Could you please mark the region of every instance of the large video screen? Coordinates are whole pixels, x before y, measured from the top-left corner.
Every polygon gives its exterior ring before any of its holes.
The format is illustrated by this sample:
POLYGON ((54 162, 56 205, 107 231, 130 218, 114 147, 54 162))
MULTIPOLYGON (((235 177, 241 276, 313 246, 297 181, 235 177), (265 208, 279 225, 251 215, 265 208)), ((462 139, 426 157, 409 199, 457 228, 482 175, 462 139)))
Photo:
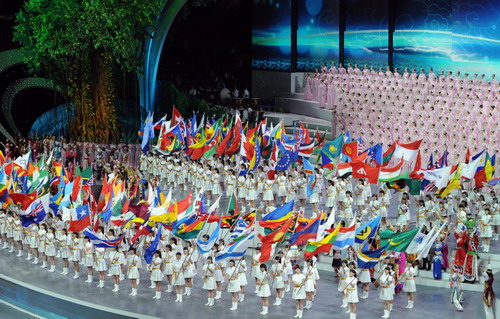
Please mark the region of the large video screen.
POLYGON ((344 34, 344 51, 346 63, 357 64, 361 66, 365 64, 369 66, 380 67, 386 67, 388 64, 388 0, 347 0, 346 7, 346 30, 344 34))
POLYGON ((279 70, 286 71, 291 69, 291 0, 254 0, 252 8, 253 13, 252 24, 252 67, 255 69, 279 70))
POLYGON ((394 66, 401 72, 407 67, 410 71, 415 68, 417 72, 422 68, 427 71, 431 66, 436 74, 440 71, 446 72, 451 70, 452 52, 452 27, 451 23, 452 9, 451 1, 447 0, 408 0, 408 1, 395 1, 395 28, 393 40, 394 51, 393 55, 394 59, 394 66))
POLYGON ((320 68, 325 61, 329 66, 331 61, 338 62, 339 54, 339 0, 298 0, 298 19, 297 42, 297 69, 301 71, 313 71, 320 68))
POLYGON ((471 78, 476 73, 480 76, 485 73, 486 79, 490 79, 492 74, 500 75, 500 0, 455 0, 453 10, 453 23, 452 27, 453 33, 452 45, 453 59, 453 70, 469 74, 471 78))

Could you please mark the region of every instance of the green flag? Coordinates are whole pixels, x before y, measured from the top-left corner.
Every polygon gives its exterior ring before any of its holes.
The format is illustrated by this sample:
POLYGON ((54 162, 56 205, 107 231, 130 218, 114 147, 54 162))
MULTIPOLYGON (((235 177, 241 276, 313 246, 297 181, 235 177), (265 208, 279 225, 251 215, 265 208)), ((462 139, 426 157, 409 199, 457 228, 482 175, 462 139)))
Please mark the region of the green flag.
POLYGON ((332 159, 338 157, 341 153, 344 142, 344 134, 340 134, 336 139, 324 145, 321 150, 326 155, 332 159))
POLYGON ((385 230, 379 233, 381 239, 380 246, 384 248, 389 251, 392 250, 400 252, 405 252, 411 242, 420 229, 416 228, 405 232, 395 233, 388 229, 385 230))

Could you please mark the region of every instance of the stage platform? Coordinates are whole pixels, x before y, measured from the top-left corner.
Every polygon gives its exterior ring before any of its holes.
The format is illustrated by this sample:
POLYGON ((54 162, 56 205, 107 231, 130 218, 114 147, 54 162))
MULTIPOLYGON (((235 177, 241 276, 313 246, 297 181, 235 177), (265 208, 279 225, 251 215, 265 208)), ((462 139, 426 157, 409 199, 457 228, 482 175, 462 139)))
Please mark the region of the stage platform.
MULTIPOLYGON (((81 278, 76 280, 71 278, 72 271, 68 276, 59 275, 61 265, 57 264, 57 270, 54 274, 29 263, 6 250, 0 249, 0 293, 1 299, 10 302, 32 314, 25 318, 165 318, 170 317, 188 319, 213 318, 236 318, 241 319, 270 318, 291 318, 295 315, 294 302, 291 298, 291 293, 286 294, 281 306, 273 306, 275 291, 270 300, 269 316, 260 316, 261 302, 253 293, 255 287, 253 279, 248 276, 249 283, 245 300, 236 311, 230 311, 231 302, 229 293, 224 292, 221 299, 216 301, 215 307, 206 307, 206 291, 202 290, 202 282, 199 276, 195 278, 192 296, 184 296, 184 303, 174 303, 175 295, 163 292, 161 300, 153 300, 154 291, 148 288, 149 281, 145 273, 141 272, 141 281, 137 297, 130 297, 130 284, 128 280, 122 282, 118 293, 111 292, 113 287, 111 278, 106 276, 106 286, 102 289, 96 288, 97 282, 89 284, 84 282, 86 278, 84 269, 80 273, 81 278)), ((449 301, 450 289, 417 285, 415 309, 406 310, 407 298, 403 292, 395 296, 394 309, 390 316, 416 319, 424 317, 465 319, 470 318, 484 318, 482 306, 482 293, 465 291, 464 312, 458 314, 449 301)), ((337 279, 333 278, 332 273, 320 271, 321 278, 318 284, 318 290, 312 309, 304 311, 304 318, 340 318, 348 318, 344 308, 340 308, 341 300, 337 288, 337 279)), ((377 318, 383 314, 383 305, 378 296, 379 292, 371 285, 369 298, 358 303, 358 318, 377 318)))

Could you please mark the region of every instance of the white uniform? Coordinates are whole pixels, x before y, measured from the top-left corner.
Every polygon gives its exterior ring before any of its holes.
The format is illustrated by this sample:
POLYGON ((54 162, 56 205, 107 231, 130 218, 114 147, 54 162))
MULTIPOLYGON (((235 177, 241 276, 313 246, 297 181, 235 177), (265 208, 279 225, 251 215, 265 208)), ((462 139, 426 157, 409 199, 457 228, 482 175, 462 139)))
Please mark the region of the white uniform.
POLYGON ((273 288, 277 289, 281 289, 284 288, 283 272, 284 270, 283 265, 280 263, 276 264, 273 264, 271 267, 271 272, 273 275, 273 288))
POLYGON ((138 279, 139 277, 139 273, 138 269, 139 269, 141 263, 140 259, 137 255, 133 254, 135 255, 129 255, 127 258, 128 269, 128 273, 127 275, 129 279, 138 279))
POLYGON ((152 271, 151 273, 150 280, 156 282, 162 281, 162 277, 161 266, 162 261, 160 257, 154 257, 152 261, 151 266, 152 271))
POLYGON ((110 270, 110 274, 118 276, 121 275, 121 271, 120 267, 121 261, 121 253, 117 251, 114 251, 109 254, 110 259, 110 265, 111 263, 110 270))
POLYGON ((45 253, 47 257, 55 256, 56 252, 55 245, 55 238, 54 234, 50 233, 49 232, 46 236, 45 245, 45 253))
POLYGON ((408 269, 404 272, 405 276, 405 283, 403 289, 404 292, 409 292, 413 293, 416 292, 416 286, 414 280, 415 273, 415 269, 416 268, 412 267, 408 269))
POLYGON ((106 261, 105 256, 106 250, 103 248, 96 248, 95 251, 96 258, 95 269, 97 271, 106 271, 107 269, 106 261))
POLYGON ((228 292, 231 293, 237 293, 241 291, 239 280, 239 275, 237 270, 235 266, 231 267, 227 267, 226 273, 228 276, 229 283, 228 284, 228 292))
POLYGON ((480 222, 481 228, 480 226, 481 232, 481 237, 484 238, 491 238, 492 236, 492 225, 491 227, 492 216, 486 214, 481 217, 480 222))
POLYGON ((358 280, 354 277, 348 277, 346 281, 346 298, 348 303, 358 303, 359 301, 358 297, 357 284, 358 280))
POLYGON ((180 260, 176 260, 174 261, 172 266, 174 274, 173 277, 173 285, 180 286, 181 286, 185 285, 185 281, 182 269, 182 266, 183 262, 181 258, 180 260))
POLYGON ((173 271, 172 264, 175 257, 173 252, 171 250, 170 252, 166 252, 165 257, 164 271, 164 275, 173 275, 173 271))
POLYGON ((292 277, 293 288, 292 299, 297 300, 302 300, 306 298, 306 293, 304 287, 304 282, 306 278, 304 274, 300 273, 301 274, 294 274, 292 277))
POLYGON ((93 247, 91 243, 89 242, 85 244, 84 249, 84 255, 83 262, 85 267, 93 267, 94 265, 93 251, 93 247))
POLYGON ((258 297, 268 297, 271 295, 270 288, 268 283, 269 277, 267 272, 266 271, 262 271, 259 269, 257 276, 258 281, 257 294, 258 297))
POLYGON ((240 286, 245 286, 248 284, 246 276, 246 271, 247 267, 246 263, 244 259, 242 259, 239 263, 238 276, 239 274, 239 282, 240 286))
POLYGON ((215 266, 212 262, 212 264, 205 264, 203 267, 203 278, 204 282, 202 288, 206 290, 215 290, 216 288, 216 283, 214 277, 215 270, 215 266))
POLYGON ((393 289, 392 287, 393 277, 384 273, 380 278, 381 288, 380 295, 380 299, 384 300, 385 301, 389 301, 393 300, 393 289))

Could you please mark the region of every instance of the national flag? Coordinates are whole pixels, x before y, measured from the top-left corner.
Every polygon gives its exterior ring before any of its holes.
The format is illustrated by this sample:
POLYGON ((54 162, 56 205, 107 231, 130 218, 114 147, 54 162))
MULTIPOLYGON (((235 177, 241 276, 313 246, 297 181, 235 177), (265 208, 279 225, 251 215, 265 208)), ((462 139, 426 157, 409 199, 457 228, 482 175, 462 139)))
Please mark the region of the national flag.
POLYGON ((485 160, 485 152, 484 150, 472 157, 470 163, 466 164, 462 164, 461 171, 461 177, 465 179, 472 179, 476 173, 478 167, 483 166, 484 166, 485 160))
POLYGON ((485 184, 488 186, 492 188, 496 189, 500 188, 500 177, 498 177, 493 179, 487 183, 485 184))
POLYGON ((462 165, 468 165, 466 164, 459 164, 453 176, 450 180, 450 181, 444 190, 440 193, 440 197, 443 198, 447 196, 451 191, 455 189, 459 189, 461 186, 461 170, 462 165))
POLYGON ((262 243, 261 247, 261 251, 260 262, 263 263, 269 260, 271 256, 272 244, 274 244, 283 241, 287 232, 288 232, 290 225, 294 220, 293 218, 289 218, 289 220, 276 230, 271 233, 267 235, 263 236, 259 234, 258 238, 259 237, 262 243))
POLYGON ((84 236, 87 236, 90 240, 93 245, 93 246, 101 248, 114 248, 120 245, 122 242, 124 238, 125 234, 123 234, 116 238, 111 240, 108 240, 99 238, 93 229, 89 227, 84 230, 84 236))
POLYGON ((289 150, 287 150, 277 164, 275 170, 279 171, 280 170, 288 170, 292 163, 296 162, 296 161, 298 157, 298 150, 294 148, 295 149, 289 150))
POLYGON ((378 216, 372 220, 367 222, 356 229, 355 242, 358 243, 362 243, 368 238, 372 238, 376 236, 379 225, 380 223, 381 217, 380 215, 378 216))
POLYGON ((293 200, 276 209, 263 216, 262 218, 259 222, 260 227, 272 227, 276 226, 277 223, 282 223, 291 217, 294 205, 294 200, 293 200))
POLYGON ((434 226, 427 234, 423 233, 420 228, 419 230, 407 248, 406 251, 407 254, 420 254, 423 250, 427 244, 437 231, 437 228, 434 226))
POLYGON ((276 142, 274 142, 273 145, 273 149, 271 153, 271 155, 269 159, 269 170, 267 174, 267 177, 272 180, 276 179, 275 178, 275 174, 276 168, 278 161, 278 155, 279 149, 276 142))
POLYGON ((232 193, 230 199, 229 198, 229 203, 227 209, 227 214, 230 215, 237 215, 239 214, 238 203, 235 193, 232 193))
POLYGON ((417 155, 422 140, 417 141, 405 144, 398 142, 397 143, 393 156, 397 158, 404 158, 405 161, 409 161, 410 162, 414 160, 417 155))
POLYGON ((254 231, 244 237, 240 238, 240 240, 231 244, 231 245, 226 246, 224 250, 220 252, 216 255, 215 260, 217 262, 232 258, 240 258, 245 256, 246 251, 248 247, 252 242, 254 238, 254 231))
POLYGON ((330 142, 325 144, 321 149, 321 152, 330 158, 333 159, 337 157, 341 154, 343 145, 344 143, 344 134, 340 134, 337 138, 330 142))
POLYGON ((336 166, 332 159, 325 154, 326 153, 321 152, 322 167, 330 170, 334 170, 336 166))
POLYGON ((297 232, 292 235, 289 240, 289 245, 293 245, 297 242, 305 242, 309 240, 310 239, 315 239, 317 235, 321 221, 321 214, 318 214, 318 216, 310 221, 304 228, 297 232))
POLYGON ((383 153, 382 164, 382 166, 384 166, 388 164, 392 158, 392 157, 394 154, 398 141, 393 142, 391 145, 387 150, 387 151, 383 153))
POLYGON ((358 157, 359 153, 359 150, 358 141, 352 141, 354 142, 349 142, 344 144, 342 149, 342 153, 348 157, 350 158, 354 158, 358 157))
POLYGON ((312 241, 308 241, 307 244, 304 255, 305 259, 310 259, 314 256, 322 252, 325 253, 329 253, 335 241, 340 229, 340 222, 339 224, 332 233, 329 234, 319 241, 314 242, 312 241))
POLYGON ((141 148, 145 154, 149 151, 149 141, 154 138, 153 118, 153 114, 148 114, 148 115, 145 121, 143 129, 143 135, 141 144, 141 148))
POLYGON ((302 160, 304 167, 304 171, 308 179, 307 186, 307 195, 310 196, 313 194, 313 190, 315 186, 316 182, 315 175, 314 167, 312 165, 307 159, 303 158, 302 160))
POLYGON ((399 163, 399 164, 394 167, 390 168, 385 167, 381 167, 378 179, 381 182, 385 182, 390 180, 397 176, 401 175, 402 168, 404 163, 404 159, 402 158, 399 163))
POLYGON ((203 241, 200 239, 197 240, 197 248, 200 254, 204 254, 209 252, 212 248, 218 239, 220 234, 221 226, 220 222, 218 223, 217 223, 215 228, 212 232, 207 241, 203 241))
POLYGON ((256 170, 260 163, 262 155, 261 154, 261 150, 259 144, 258 138, 256 138, 255 143, 254 152, 249 164, 248 172, 252 172, 256 170))
POLYGON ((333 245, 333 248, 342 250, 354 245, 355 238, 356 234, 356 225, 353 225, 349 227, 342 227, 340 228, 333 245))
POLYGON ((53 196, 50 197, 49 206, 49 207, 52 211, 54 215, 57 215, 58 213, 59 206, 63 197, 64 189, 65 188, 61 187, 58 192, 53 196))
POLYGON ((373 268, 377 265, 380 258, 382 254, 385 250, 383 247, 375 250, 373 251, 368 249, 368 243, 365 243, 362 247, 361 244, 357 252, 357 260, 358 268, 361 269, 369 269, 373 268))
POLYGON ((368 149, 368 156, 371 156, 376 164, 378 165, 376 166, 380 166, 382 165, 383 155, 383 149, 382 145, 378 144, 377 144, 369 148, 368 149))
POLYGON ((29 206, 36 200, 37 196, 37 195, 35 191, 29 194, 17 193, 11 193, 7 195, 11 198, 14 203, 23 205, 20 207, 24 210, 28 209, 29 206))
POLYGON ((368 182, 371 184, 377 184, 378 182, 380 172, 381 168, 379 167, 374 167, 362 162, 356 160, 350 163, 352 168, 352 177, 355 178, 367 178, 368 182))
POLYGON ((157 251, 161 237, 162 228, 161 224, 158 228, 157 233, 154 240, 153 240, 149 246, 150 247, 145 248, 144 258, 147 264, 151 264, 153 258, 156 251, 157 251))
POLYGON ((90 218, 89 213, 90 215, 89 205, 87 204, 71 209, 71 218, 70 225, 68 231, 77 233, 83 230, 89 226, 90 226, 90 218))
POLYGON ((417 174, 421 174, 424 179, 434 183, 437 188, 440 189, 447 186, 448 182, 449 182, 452 168, 452 166, 448 166, 440 168, 429 170, 419 170, 417 174))
POLYGON ((26 210, 22 213, 20 217, 22 226, 26 227, 34 223, 38 224, 44 220, 46 216, 49 204, 50 194, 46 194, 32 202, 26 210))
POLYGON ((397 233, 392 232, 391 230, 387 229, 379 233, 381 239, 380 246, 385 248, 386 250, 391 251, 405 252, 408 247, 419 230, 418 227, 414 229, 403 232, 397 233))
POLYGON ((337 174, 339 178, 343 178, 347 177, 352 174, 352 168, 351 163, 339 163, 338 166, 337 174))
POLYGON ((252 231, 253 224, 250 224, 241 218, 239 218, 236 222, 236 224, 234 228, 231 232, 230 242, 235 242, 239 240, 239 239, 247 234, 251 231, 252 231))

